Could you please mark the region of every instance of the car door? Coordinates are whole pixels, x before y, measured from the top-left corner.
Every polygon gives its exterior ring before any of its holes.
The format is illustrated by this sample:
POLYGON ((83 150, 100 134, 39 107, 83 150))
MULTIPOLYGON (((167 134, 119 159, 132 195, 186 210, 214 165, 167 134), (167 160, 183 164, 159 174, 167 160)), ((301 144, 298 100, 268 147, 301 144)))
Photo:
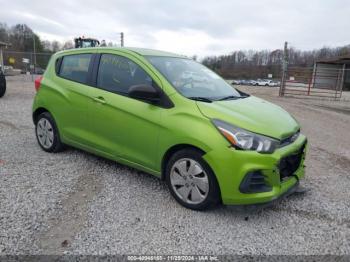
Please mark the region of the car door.
POLYGON ((161 112, 165 109, 149 103, 131 98, 127 95, 130 86, 139 84, 160 85, 159 80, 142 64, 131 57, 127 57, 121 54, 104 53, 99 55, 99 66, 96 75, 96 88, 91 92, 92 104, 90 111, 89 109, 93 132, 95 137, 94 141, 96 147, 106 153, 146 167, 152 169, 154 168, 159 133, 161 112))
POLYGON ((92 87, 87 85, 92 64, 92 53, 79 53, 77 54, 69 54, 62 57, 57 62, 59 66, 57 74, 52 91, 56 93, 55 98, 48 101, 57 120, 63 140, 68 140, 69 142, 79 146, 88 144, 89 139, 89 120, 87 114, 87 110, 90 103, 90 95, 89 93, 92 87))

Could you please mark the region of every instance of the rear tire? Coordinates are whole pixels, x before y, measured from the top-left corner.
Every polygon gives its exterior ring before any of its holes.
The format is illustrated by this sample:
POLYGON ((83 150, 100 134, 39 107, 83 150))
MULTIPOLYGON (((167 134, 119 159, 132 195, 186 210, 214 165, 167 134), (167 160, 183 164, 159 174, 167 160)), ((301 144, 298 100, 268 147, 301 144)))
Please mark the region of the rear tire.
POLYGON ((178 203, 187 208, 195 210, 204 210, 218 205, 220 201, 220 190, 215 175, 198 150, 192 149, 183 149, 172 155, 167 164, 165 172, 166 183, 167 183, 169 190, 178 203))
POLYGON ((57 126, 52 116, 49 112, 44 112, 39 115, 36 120, 36 126, 35 131, 38 143, 43 150, 50 153, 54 153, 62 151, 64 148, 64 144, 61 142, 59 132, 57 128, 57 126))

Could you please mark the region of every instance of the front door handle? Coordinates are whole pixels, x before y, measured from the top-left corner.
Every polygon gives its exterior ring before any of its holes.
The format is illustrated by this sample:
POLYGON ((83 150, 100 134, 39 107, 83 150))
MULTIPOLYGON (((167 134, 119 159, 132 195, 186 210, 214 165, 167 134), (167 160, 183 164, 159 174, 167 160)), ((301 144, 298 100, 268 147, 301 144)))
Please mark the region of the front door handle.
POLYGON ((96 102, 100 103, 101 104, 106 104, 106 102, 104 98, 100 96, 98 97, 92 97, 92 99, 96 102))

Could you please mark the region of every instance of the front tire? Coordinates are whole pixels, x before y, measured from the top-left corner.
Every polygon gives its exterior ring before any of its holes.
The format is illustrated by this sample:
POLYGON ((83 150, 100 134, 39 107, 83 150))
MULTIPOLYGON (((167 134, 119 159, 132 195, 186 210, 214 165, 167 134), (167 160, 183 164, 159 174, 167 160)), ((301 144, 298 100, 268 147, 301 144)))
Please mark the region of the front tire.
POLYGON ((185 149, 177 152, 171 157, 167 164, 165 172, 166 180, 169 190, 178 203, 190 209, 197 210, 204 210, 217 205, 220 201, 220 190, 215 175, 209 166, 203 158, 201 153, 199 151, 192 149, 185 149))
POLYGON ((52 116, 49 112, 45 112, 40 114, 36 120, 36 127, 35 129, 37 140, 40 146, 43 150, 47 152, 54 153, 62 151, 64 148, 64 144, 61 142, 57 126, 52 116))

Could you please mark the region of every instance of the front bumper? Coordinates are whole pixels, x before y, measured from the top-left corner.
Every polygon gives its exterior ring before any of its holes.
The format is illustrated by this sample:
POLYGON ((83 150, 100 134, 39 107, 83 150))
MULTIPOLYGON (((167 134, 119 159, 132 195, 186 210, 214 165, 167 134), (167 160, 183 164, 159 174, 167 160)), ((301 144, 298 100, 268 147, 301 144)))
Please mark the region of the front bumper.
POLYGON ((280 197, 285 194, 297 185, 299 180, 304 176, 304 161, 307 143, 306 137, 302 133, 294 143, 278 149, 273 154, 263 154, 253 151, 247 151, 237 150, 231 147, 213 150, 204 155, 204 159, 208 162, 216 175, 220 188, 222 200, 223 204, 232 205, 253 204, 257 204, 270 202, 280 197), (257 171, 261 171, 266 179, 265 180, 271 190, 267 192, 255 193, 242 193, 239 188, 241 183, 245 177, 247 173, 257 171), (281 180, 280 167, 280 163, 283 158, 290 156, 301 150, 302 148, 302 158, 295 172, 291 175, 281 180))

